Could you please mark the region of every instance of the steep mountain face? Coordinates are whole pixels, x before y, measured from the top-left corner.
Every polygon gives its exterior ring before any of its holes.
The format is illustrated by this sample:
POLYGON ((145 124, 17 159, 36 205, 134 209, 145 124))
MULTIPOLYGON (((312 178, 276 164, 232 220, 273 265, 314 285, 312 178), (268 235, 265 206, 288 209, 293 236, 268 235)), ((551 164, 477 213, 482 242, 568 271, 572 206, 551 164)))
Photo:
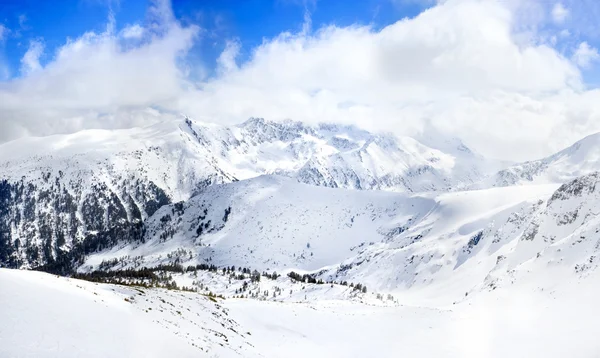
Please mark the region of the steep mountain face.
POLYGON ((159 208, 175 199, 185 198, 199 186, 230 179, 218 173, 196 148, 184 145, 185 133, 171 123, 139 130, 111 131, 86 131, 72 135, 27 139, 2 145, 0 196, 2 207, 0 214, 0 262, 10 267, 33 267, 43 265, 66 267, 79 261, 85 254, 112 246, 118 241, 134 241, 142 239, 143 221, 159 208))
POLYGON ((0 264, 12 267, 33 267, 49 264, 56 269, 76 265, 89 253, 114 246, 118 242, 136 242, 144 240, 144 221, 163 205, 187 199, 210 185, 235 181, 272 173, 287 176, 304 183, 337 188, 380 189, 405 192, 447 190, 479 180, 486 161, 466 149, 461 157, 427 147, 413 139, 386 135, 376 135, 353 127, 326 124, 311 126, 289 121, 280 123, 253 118, 239 125, 228 127, 196 123, 188 119, 142 128, 115 131, 91 130, 74 134, 19 140, 0 145, 0 264))
POLYGON ((146 221, 144 241, 121 246, 88 258, 81 269, 86 270, 102 264, 103 260, 115 260, 153 266, 162 263, 177 261, 193 264, 208 262, 220 266, 232 265, 256 268, 262 270, 293 268, 312 271, 331 265, 335 265, 352 256, 367 246, 391 237, 409 223, 417 220, 434 207, 436 201, 426 198, 409 196, 405 194, 376 191, 363 191, 317 187, 300 183, 292 179, 278 176, 262 176, 253 179, 208 187, 205 191, 186 202, 164 206, 146 221))
MULTIPOLYGON (((600 220, 598 208, 600 197, 600 174, 596 172, 575 179, 558 187, 551 185, 516 186, 458 193, 444 194, 436 198, 439 204, 422 222, 404 231, 387 245, 381 247, 373 246, 362 254, 348 261, 349 268, 343 275, 368 284, 377 289, 412 288, 411 293, 416 294, 424 290, 430 292, 451 292, 458 300, 462 294, 478 290, 490 290, 521 283, 542 290, 556 287, 557 283, 578 280, 597 270, 600 253, 600 220), (415 236, 420 238, 415 242, 409 240, 415 236)), ((329 270, 328 275, 339 275, 339 271, 329 270)))
POLYGON ((253 118, 226 131, 221 142, 214 145, 223 156, 216 158, 221 168, 228 168, 240 180, 263 174, 277 174, 292 177, 303 183, 338 188, 391 190, 404 192, 445 191, 477 181, 486 173, 488 162, 459 143, 456 144, 466 150, 459 156, 428 147, 414 139, 386 134, 377 135, 349 126, 326 124, 308 126, 298 122, 269 122, 262 119, 253 118))
POLYGON ((596 172, 579 178, 562 185, 555 191, 548 201, 546 206, 538 216, 534 217, 524 230, 517 248, 520 253, 510 264, 516 266, 535 256, 538 263, 549 265, 566 265, 578 273, 583 273, 598 266, 598 258, 600 251, 600 210, 598 210, 598 204, 600 197, 600 173, 596 172))
POLYGON ((511 166, 498 172, 491 177, 486 179, 481 183, 476 185, 476 187, 497 187, 514 185, 556 183, 561 184, 587 174, 600 170, 600 132, 589 136, 577 142, 571 146, 557 153, 545 158, 538 160, 526 162, 511 166))

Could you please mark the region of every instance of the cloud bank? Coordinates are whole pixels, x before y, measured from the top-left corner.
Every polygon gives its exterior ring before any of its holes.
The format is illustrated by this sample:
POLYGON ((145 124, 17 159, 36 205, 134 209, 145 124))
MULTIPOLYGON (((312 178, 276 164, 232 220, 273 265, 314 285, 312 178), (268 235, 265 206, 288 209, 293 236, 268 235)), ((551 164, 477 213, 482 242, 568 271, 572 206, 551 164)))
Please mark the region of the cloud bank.
POLYGON ((557 37, 570 31, 569 24, 575 14, 566 2, 544 8, 546 19, 530 15, 529 8, 542 5, 535 2, 452 0, 440 2, 414 18, 401 20, 379 30, 371 26, 325 27, 310 31, 309 21, 298 33, 285 32, 253 49, 250 58, 241 64, 238 59, 241 43, 232 38, 217 61, 215 75, 200 82, 190 80, 186 54, 196 41, 201 41, 201 29, 195 25, 184 26, 174 18, 169 1, 153 1, 144 24, 135 24, 117 32, 111 19, 104 33, 90 33, 68 41, 42 67, 38 60, 43 54, 43 42, 32 42, 22 61, 22 77, 0 84, 0 142, 24 136, 76 131, 85 128, 120 128, 147 124, 183 113, 200 120, 222 123, 238 123, 251 116, 261 116, 271 120, 292 119, 311 122, 325 121, 356 124, 364 128, 412 135, 431 125, 450 135, 456 135, 484 155, 513 160, 533 159, 557 150, 586 135, 600 130, 600 92, 586 88, 580 71, 593 65, 599 55, 597 49, 582 41, 565 52, 556 50, 557 37), (556 34, 553 38, 539 28, 544 21, 554 23, 556 34))

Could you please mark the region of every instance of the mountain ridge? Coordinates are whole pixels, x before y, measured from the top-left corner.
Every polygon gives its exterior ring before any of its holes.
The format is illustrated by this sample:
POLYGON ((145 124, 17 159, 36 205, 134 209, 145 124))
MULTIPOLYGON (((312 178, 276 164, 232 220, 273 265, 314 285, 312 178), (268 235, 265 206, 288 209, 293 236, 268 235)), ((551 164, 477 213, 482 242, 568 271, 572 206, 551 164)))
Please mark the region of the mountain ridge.
POLYGON ((0 175, 3 209, 0 219, 0 262, 11 267, 33 267, 51 264, 61 267, 80 263, 85 255, 115 245, 118 241, 133 242, 143 240, 143 222, 164 205, 188 199, 211 185, 252 178, 266 174, 282 175, 307 184, 337 188, 390 190, 404 192, 445 191, 474 182, 480 177, 480 165, 485 163, 478 157, 459 158, 428 147, 413 139, 386 134, 373 134, 355 127, 332 124, 307 125, 292 121, 274 122, 255 117, 233 127, 199 123, 186 118, 139 128, 116 130, 87 130, 73 134, 21 139, 0 145, 0 175))
MULTIPOLYGON (((93 130, 67 135, 31 139, 0 145, 0 263, 8 267, 37 268, 62 273, 81 267, 96 267, 104 258, 112 260, 121 248, 130 247, 133 257, 145 257, 148 265, 172 262, 165 257, 181 249, 201 261, 254 266, 268 270, 269 266, 319 272, 324 279, 354 279, 377 288, 418 287, 450 277, 455 270, 473 269, 474 258, 486 263, 484 272, 492 272, 497 259, 489 255, 498 250, 509 250, 518 240, 516 233, 541 215, 541 206, 561 183, 523 187, 512 185, 497 189, 461 190, 478 185, 491 164, 453 137, 444 142, 436 132, 427 141, 452 153, 446 153, 408 137, 371 133, 355 127, 331 124, 306 125, 295 121, 272 122, 256 117, 234 126, 206 125, 187 118, 142 128, 117 131, 93 130), (136 246, 160 248, 160 260, 145 253, 134 254, 136 246), (315 251, 328 229, 331 246, 321 252, 315 251), (246 235, 264 243, 245 244, 237 241, 246 235), (306 227, 297 227, 301 217, 294 208, 302 209, 306 227), (239 223, 242 208, 253 221, 239 223), (354 220, 364 220, 364 231, 356 231, 354 220), (255 215, 264 212, 280 221, 270 221, 255 215), (321 237, 319 244, 310 251, 311 238, 321 237), (258 193, 266 193, 267 200, 252 201, 258 193), (260 251, 265 247, 280 247, 277 253, 260 251), (291 237, 286 227, 298 229, 298 235, 291 237), (320 223, 317 232, 310 231, 311 223, 320 223), (400 267, 403 273, 389 271, 386 267, 400 267), (252 222, 260 222, 264 229, 257 231, 252 222), (490 245, 488 236, 497 236, 498 241, 490 245), (224 193, 234 193, 236 197, 227 199, 224 193), (450 222, 463 224, 456 226, 443 226, 450 222), (499 224, 506 233, 496 231, 499 224), (271 234, 283 241, 274 242, 271 234), (482 200, 494 205, 484 206, 482 200)), ((584 173, 594 168, 595 162, 586 160, 586 150, 593 150, 596 137, 592 136, 550 157, 556 161, 566 157, 577 163, 575 154, 584 154, 584 173)), ((484 283, 485 278, 480 276, 464 285, 466 291, 484 283)))
POLYGON ((540 159, 521 163, 514 165, 499 171, 492 176, 473 186, 478 187, 503 186, 529 184, 560 183, 564 183, 584 175, 600 170, 600 132, 586 136, 578 141, 566 148, 556 153, 540 159))

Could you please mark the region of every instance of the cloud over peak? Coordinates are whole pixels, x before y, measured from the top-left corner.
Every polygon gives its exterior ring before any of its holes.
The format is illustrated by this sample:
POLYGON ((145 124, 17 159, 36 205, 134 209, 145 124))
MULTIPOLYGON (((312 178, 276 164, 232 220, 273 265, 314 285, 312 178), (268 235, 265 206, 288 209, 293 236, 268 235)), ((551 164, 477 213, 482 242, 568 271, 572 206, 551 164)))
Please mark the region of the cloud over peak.
MULTIPOLYGON (((239 58, 242 42, 231 38, 217 61, 215 75, 197 83, 187 77, 186 53, 200 38, 200 28, 194 25, 184 26, 174 17, 169 1, 152 1, 144 23, 131 25, 117 32, 110 22, 104 33, 90 32, 66 42, 43 67, 38 61, 44 46, 34 42, 22 60, 24 77, 0 84, 1 140, 8 140, 21 136, 73 131, 93 127, 111 128, 145 124, 157 120, 156 109, 165 115, 183 112, 197 119, 226 123, 240 122, 251 116, 259 116, 274 120, 289 118, 309 122, 326 121, 358 124, 368 129, 413 134, 430 125, 464 139, 468 144, 486 154, 507 159, 528 159, 545 154, 598 128, 598 114, 592 109, 599 93, 586 90, 579 68, 594 62, 594 48, 581 44, 571 58, 530 34, 530 26, 522 26, 520 15, 511 1, 448 0, 437 4, 413 18, 403 19, 381 29, 370 26, 327 26, 311 30, 309 16, 300 32, 284 32, 250 50, 251 56, 242 63, 239 58), (547 137, 561 132, 561 140, 550 144, 547 137)), ((556 22, 555 9, 550 14, 556 22)))

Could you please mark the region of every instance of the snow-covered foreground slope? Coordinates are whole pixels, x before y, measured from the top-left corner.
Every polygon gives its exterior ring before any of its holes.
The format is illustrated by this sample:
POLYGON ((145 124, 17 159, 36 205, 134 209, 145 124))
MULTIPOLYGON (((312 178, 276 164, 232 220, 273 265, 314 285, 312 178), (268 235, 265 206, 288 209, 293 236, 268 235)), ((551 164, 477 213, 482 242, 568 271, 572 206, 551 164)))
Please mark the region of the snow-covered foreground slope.
POLYGON ((227 310, 199 294, 154 289, 130 288, 122 286, 102 285, 54 276, 46 273, 0 269, 0 357, 191 357, 206 356, 229 357, 252 356, 253 349, 247 346, 245 334, 238 325, 227 317, 227 310))
POLYGON ((450 307, 379 306, 345 301, 329 301, 324 296, 305 303, 276 302, 241 299, 220 300, 216 303, 197 293, 96 284, 33 272, 0 269, 0 356, 5 357, 199 357, 390 357, 407 356, 432 357, 594 357, 600 349, 596 336, 600 323, 596 318, 599 313, 600 286, 597 273, 583 279, 557 283, 552 291, 537 290, 528 283, 501 291, 485 292, 450 307))
POLYGON ((600 312, 596 301, 600 297, 598 285, 592 282, 568 287, 577 290, 556 292, 551 297, 532 292, 513 290, 499 294, 489 294, 447 309, 408 306, 392 307, 363 306, 359 304, 323 302, 297 306, 277 305, 255 302, 231 302, 231 313, 239 323, 253 331, 252 343, 267 357, 391 357, 406 356, 415 357, 498 358, 513 357, 517 358, 540 357, 595 357, 600 349, 596 334, 600 324, 595 318, 600 312))

